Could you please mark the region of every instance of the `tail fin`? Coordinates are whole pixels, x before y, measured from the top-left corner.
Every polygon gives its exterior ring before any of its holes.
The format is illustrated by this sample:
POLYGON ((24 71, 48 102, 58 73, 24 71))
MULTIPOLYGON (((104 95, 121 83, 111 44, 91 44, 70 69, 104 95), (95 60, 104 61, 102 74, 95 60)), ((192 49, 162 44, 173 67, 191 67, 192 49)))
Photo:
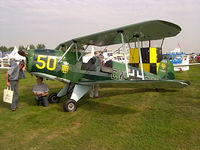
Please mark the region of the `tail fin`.
POLYGON ((158 71, 158 76, 162 79, 167 79, 171 80, 175 79, 174 69, 173 64, 170 60, 164 59, 160 62, 160 63, 158 71))

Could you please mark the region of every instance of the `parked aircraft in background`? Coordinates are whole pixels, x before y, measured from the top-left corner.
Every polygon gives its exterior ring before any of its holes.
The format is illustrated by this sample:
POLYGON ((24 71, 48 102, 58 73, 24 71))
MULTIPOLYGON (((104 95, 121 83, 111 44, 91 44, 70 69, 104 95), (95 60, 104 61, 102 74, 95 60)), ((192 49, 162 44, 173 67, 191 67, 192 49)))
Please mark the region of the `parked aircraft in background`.
POLYGON ((168 57, 166 58, 172 62, 174 67, 174 71, 189 71, 189 66, 194 65, 200 65, 200 63, 190 63, 189 56, 190 55, 185 54, 187 53, 181 52, 180 48, 177 48, 173 50, 169 53, 164 55, 164 56, 168 57))

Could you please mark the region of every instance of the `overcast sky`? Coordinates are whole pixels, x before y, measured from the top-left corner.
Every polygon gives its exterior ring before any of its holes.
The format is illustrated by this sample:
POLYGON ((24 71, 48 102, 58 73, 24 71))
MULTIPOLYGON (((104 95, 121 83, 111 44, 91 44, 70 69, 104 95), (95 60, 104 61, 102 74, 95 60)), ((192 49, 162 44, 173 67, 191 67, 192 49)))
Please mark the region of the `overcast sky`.
POLYGON ((54 48, 59 44, 68 40, 78 37, 114 28, 143 21, 159 19, 169 21, 179 25, 182 29, 181 33, 175 37, 166 39, 164 45, 164 52, 168 52, 178 46, 178 41, 181 45, 183 52, 200 52, 200 0, 0 0, 0 45, 4 45, 8 47, 15 46, 33 44, 44 43, 47 48, 54 48))

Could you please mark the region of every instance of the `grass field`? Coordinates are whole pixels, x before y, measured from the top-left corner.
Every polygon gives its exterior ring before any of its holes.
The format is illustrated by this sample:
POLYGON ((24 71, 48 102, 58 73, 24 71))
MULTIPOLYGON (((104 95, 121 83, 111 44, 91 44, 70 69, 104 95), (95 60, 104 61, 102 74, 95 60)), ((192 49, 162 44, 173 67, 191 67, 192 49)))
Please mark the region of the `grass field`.
MULTIPOLYGON (((20 81, 19 88, 19 100, 20 108, 13 112, 10 109, 10 105, 2 102, 2 97, 3 89, 6 88, 5 81, 5 70, 0 70, 0 123, 0 150, 76 150, 140 150, 200 150, 200 66, 192 66, 188 72, 176 73, 177 79, 188 80, 191 82, 191 86, 178 90, 161 90, 159 93, 153 90, 141 89, 128 89, 123 87, 120 89, 100 89, 100 98, 92 99, 88 98, 88 94, 81 99, 78 103, 78 108, 76 112, 70 113, 64 112, 62 106, 66 98, 62 98, 60 104, 50 104, 47 108, 35 106, 32 93, 32 88, 36 81, 36 77, 32 77, 27 73, 27 78, 20 81)), ((52 92, 57 92, 65 85, 57 81, 45 81, 52 92)))

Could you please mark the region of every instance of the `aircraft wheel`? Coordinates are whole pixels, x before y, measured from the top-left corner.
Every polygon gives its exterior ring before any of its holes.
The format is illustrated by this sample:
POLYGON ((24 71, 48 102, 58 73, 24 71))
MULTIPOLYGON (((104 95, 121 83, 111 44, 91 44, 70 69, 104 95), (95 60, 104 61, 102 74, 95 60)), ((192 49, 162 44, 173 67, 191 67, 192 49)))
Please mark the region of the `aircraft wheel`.
POLYGON ((74 100, 70 99, 66 101, 63 106, 64 111, 68 112, 72 112, 76 111, 77 107, 77 102, 74 100))
POLYGON ((60 99, 61 98, 57 97, 57 93, 51 93, 48 98, 49 103, 59 103, 60 99))

